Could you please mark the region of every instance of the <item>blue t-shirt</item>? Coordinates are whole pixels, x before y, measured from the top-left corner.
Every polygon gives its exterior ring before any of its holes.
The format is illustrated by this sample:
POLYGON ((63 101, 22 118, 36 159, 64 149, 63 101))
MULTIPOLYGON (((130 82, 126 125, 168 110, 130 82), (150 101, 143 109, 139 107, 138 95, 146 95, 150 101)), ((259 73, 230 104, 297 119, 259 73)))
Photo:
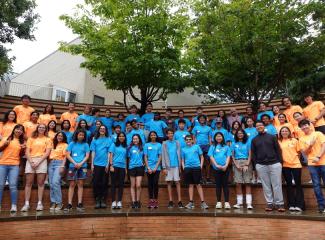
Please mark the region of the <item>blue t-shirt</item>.
POLYGON ((201 149, 198 145, 195 144, 191 146, 185 146, 185 147, 181 149, 181 156, 183 160, 184 158, 184 164, 185 168, 200 168, 201 164, 200 157, 203 153, 201 149))
POLYGON ((93 159, 93 164, 97 166, 101 166, 103 167, 107 166, 108 162, 108 156, 109 148, 112 143, 111 139, 107 137, 101 137, 97 139, 93 139, 90 146, 90 150, 94 152, 95 154, 94 161, 93 159))
POLYGON ((170 167, 172 168, 179 167, 179 161, 177 151, 177 142, 175 141, 166 140, 165 142, 167 149, 170 162, 170 167))
POLYGON ((110 135, 110 137, 112 141, 112 143, 115 143, 117 138, 117 134, 116 133, 112 133, 114 134, 110 135))
MULTIPOLYGON (((71 153, 70 154, 73 160, 77 163, 78 163, 82 162, 86 155, 86 154, 90 152, 89 146, 88 143, 81 143, 72 141, 69 145, 68 144, 67 151, 71 153)), ((87 167, 87 162, 86 162, 81 166, 85 168, 87 167)), ((74 167, 74 164, 70 162, 69 167, 74 167)))
POLYGON ((109 152, 113 154, 112 163, 113 161, 113 167, 126 168, 127 149, 128 148, 125 148, 120 145, 121 146, 116 146, 116 144, 114 143, 110 145, 109 152))
POLYGON ((194 128, 196 126, 202 125, 199 123, 198 116, 194 116, 196 117, 193 117, 193 124, 194 128))
POLYGON ((72 142, 73 132, 67 131, 61 131, 64 132, 67 138, 67 143, 70 144, 68 143, 72 142))
POLYGON ((222 133, 224 137, 225 142, 231 141, 230 134, 226 129, 222 128, 218 129, 216 129, 212 131, 211 132, 211 138, 213 143, 214 141, 214 137, 216 133, 222 133))
MULTIPOLYGON (((187 129, 191 127, 192 125, 191 121, 189 119, 185 118, 182 119, 185 121, 185 129, 187 129)), ((177 118, 175 121, 175 125, 177 130, 179 129, 178 122, 180 119, 181 118, 177 118)))
POLYGON ((248 137, 249 142, 251 142, 255 136, 256 137, 258 134, 258 133, 255 127, 250 127, 252 128, 245 128, 245 131, 248 137))
POLYGON ((131 132, 127 134, 127 145, 130 145, 132 141, 132 139, 135 134, 139 134, 142 141, 143 146, 146 142, 146 140, 144 132, 142 129, 132 129, 132 131, 131 132))
MULTIPOLYGON (((210 157, 212 156, 215 160, 217 164, 222 166, 226 165, 227 157, 230 157, 231 155, 231 151, 230 147, 226 145, 222 146, 219 144, 217 145, 211 145, 208 152, 208 156, 210 157)), ((216 170, 221 170, 215 167, 217 166, 214 165, 211 166, 216 170)))
POLYGON ((121 131, 124 132, 125 132, 125 130, 126 126, 124 121, 114 121, 113 125, 114 127, 119 126, 121 127, 121 131))
POLYGON ((274 113, 273 112, 268 110, 268 111, 259 112, 257 116, 257 120, 261 120, 261 116, 265 114, 269 116, 271 119, 271 121, 274 117, 274 113))
POLYGON ((133 120, 137 120, 135 121, 139 122, 141 118, 140 117, 138 114, 130 114, 125 118, 124 123, 131 122, 133 120))
POLYGON ((234 154, 235 159, 248 159, 249 155, 250 147, 250 141, 245 142, 247 143, 239 142, 235 142, 231 145, 231 149, 234 154))
POLYGON ((100 120, 102 121, 103 125, 105 125, 108 131, 109 135, 113 134, 112 133, 112 128, 114 123, 114 119, 112 117, 106 118, 108 117, 101 117, 100 120))
POLYGON ((164 137, 164 129, 168 127, 167 126, 165 122, 161 120, 156 120, 158 121, 153 120, 148 122, 147 122, 145 126, 147 127, 146 129, 150 131, 154 131, 156 132, 158 137, 164 137))
POLYGON ((193 128, 192 133, 196 138, 196 144, 201 145, 208 145, 209 143, 209 136, 211 135, 211 131, 212 131, 211 127, 210 127, 206 125, 198 125, 193 128))
POLYGON ((272 135, 277 135, 277 130, 274 126, 273 124, 268 124, 270 125, 265 126, 265 132, 272 135))
MULTIPOLYGON (((144 147, 144 155, 147 156, 149 168, 153 170, 155 168, 159 158, 160 155, 161 157, 162 146, 159 142, 154 143, 148 142, 150 143, 146 143, 144 147)), ((161 165, 159 165, 157 169, 159 172, 161 169, 161 165)))
POLYGON ((191 134, 187 131, 185 130, 181 131, 183 130, 179 130, 175 132, 174 135, 174 140, 175 140, 179 141, 181 148, 186 146, 185 137, 186 135, 190 135, 191 134))
POLYGON ((145 126, 145 129, 148 130, 149 130, 147 125, 146 124, 154 119, 154 113, 150 112, 152 113, 144 113, 146 114, 142 115, 141 120, 141 122, 143 122, 145 126))
POLYGON ((142 167, 143 165, 143 158, 144 154, 142 150, 141 152, 140 150, 137 146, 133 146, 128 150, 129 164, 129 169, 132 169, 138 167, 142 167))
POLYGON ((86 114, 82 114, 78 116, 76 120, 78 123, 82 120, 85 120, 86 121, 88 126, 92 125, 93 123, 93 116, 86 114))
POLYGON ((101 118, 99 117, 94 117, 93 115, 93 123, 91 127, 89 129, 92 134, 94 134, 96 130, 96 121, 99 120, 101 121, 101 118))

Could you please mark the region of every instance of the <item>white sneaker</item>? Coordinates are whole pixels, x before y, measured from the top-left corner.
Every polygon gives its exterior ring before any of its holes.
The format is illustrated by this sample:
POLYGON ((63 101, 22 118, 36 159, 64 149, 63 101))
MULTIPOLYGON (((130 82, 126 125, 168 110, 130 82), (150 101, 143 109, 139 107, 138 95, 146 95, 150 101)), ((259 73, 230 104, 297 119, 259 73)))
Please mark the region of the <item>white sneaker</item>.
POLYGON ((291 207, 293 206, 289 207, 289 211, 295 211, 296 210, 295 207, 291 207))
POLYGON ((235 209, 240 209, 242 206, 242 204, 238 204, 238 203, 233 206, 235 209))
POLYGON ((257 179, 257 184, 262 184, 261 180, 259 179, 257 179))
POLYGON ((112 202, 111 208, 114 209, 117 207, 116 201, 112 202))
POLYGON ((253 208, 254 207, 250 204, 248 204, 247 207, 248 210, 252 210, 253 208))
POLYGON ((43 211, 44 208, 42 203, 38 203, 36 209, 36 211, 43 211))
MULTIPOLYGON (((302 212, 302 209, 298 207, 295 207, 295 211, 300 212, 302 212)), ((289 210, 290 210, 290 209, 289 208, 289 210)))
POLYGON ((120 209, 122 208, 122 202, 120 200, 117 204, 117 208, 120 209))
POLYGON ((30 208, 30 206, 25 204, 22 208, 21 211, 22 212, 28 212, 30 208))
POLYGON ((11 207, 10 212, 13 213, 17 212, 17 205, 14 205, 14 203, 11 207))
POLYGON ((225 202, 224 206, 226 210, 227 209, 231 209, 231 204, 230 206, 229 202, 225 202))
POLYGON ((221 202, 217 202, 216 206, 214 207, 217 209, 222 209, 222 203, 221 202))

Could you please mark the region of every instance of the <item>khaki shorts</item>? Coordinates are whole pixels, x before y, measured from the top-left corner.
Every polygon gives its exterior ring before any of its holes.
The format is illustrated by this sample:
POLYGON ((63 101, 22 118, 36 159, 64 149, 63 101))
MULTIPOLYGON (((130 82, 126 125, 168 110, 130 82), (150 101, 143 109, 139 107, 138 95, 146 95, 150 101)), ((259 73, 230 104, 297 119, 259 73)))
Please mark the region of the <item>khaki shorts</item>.
MULTIPOLYGON (((251 183, 252 178, 253 174, 252 164, 251 163, 248 167, 248 170, 245 172, 241 170, 239 170, 233 163, 234 181, 235 183, 246 184, 251 183)), ((237 165, 242 166, 246 165, 248 161, 249 160, 235 160, 237 165)))
MULTIPOLYGON (((27 159, 26 164, 25 171, 26 175, 28 173, 45 173, 46 175, 47 171, 47 160, 45 160, 35 169, 32 168, 30 163, 27 159)), ((33 158, 32 159, 33 162, 37 162, 40 161, 41 158, 37 157, 33 158)))
POLYGON ((177 182, 180 181, 179 168, 177 167, 173 167, 175 168, 171 168, 167 169, 167 174, 165 180, 166 181, 173 181, 177 182))

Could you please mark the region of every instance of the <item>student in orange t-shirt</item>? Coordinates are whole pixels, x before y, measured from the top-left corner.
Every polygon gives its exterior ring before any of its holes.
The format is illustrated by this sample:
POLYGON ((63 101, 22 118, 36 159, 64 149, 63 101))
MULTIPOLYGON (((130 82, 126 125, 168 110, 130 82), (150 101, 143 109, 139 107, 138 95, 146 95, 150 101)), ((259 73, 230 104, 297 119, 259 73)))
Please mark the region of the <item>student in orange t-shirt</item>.
POLYGON ((52 146, 52 142, 47 133, 47 127, 43 124, 39 124, 36 129, 31 138, 27 140, 26 154, 27 160, 25 170, 26 177, 25 196, 25 204, 21 210, 22 212, 26 212, 31 208, 29 203, 31 192, 31 188, 34 181, 34 176, 36 172, 37 177, 38 189, 38 202, 37 206, 36 211, 43 211, 43 206, 42 201, 44 190, 44 184, 47 171, 47 159, 50 153, 52 146))
POLYGON ((311 95, 310 94, 306 94, 304 97, 304 101, 308 104, 307 105, 303 110, 303 112, 305 116, 314 126, 316 131, 319 131, 325 134, 325 122, 324 118, 325 114, 325 107, 322 101, 313 101, 313 99, 311 95))
POLYGON ((275 127, 277 128, 280 124, 278 117, 280 113, 280 108, 277 106, 273 106, 272 109, 274 115, 273 122, 274 127, 275 127))
MULTIPOLYGON (((305 118, 301 112, 295 112, 293 115, 295 121, 293 126, 294 130, 295 137, 299 139, 303 136, 305 135, 303 131, 301 130, 299 126, 299 122, 305 119, 305 118)), ((311 123, 310 127, 311 131, 315 131, 315 129, 313 125, 311 123)))
POLYGON ((54 108, 52 104, 47 104, 44 109, 43 113, 41 114, 40 114, 39 118, 38 123, 42 123, 43 124, 48 125, 48 123, 52 120, 57 121, 56 116, 54 114, 54 108))
POLYGON ((61 177, 64 173, 66 161, 66 156, 67 152, 66 150, 68 145, 67 142, 67 138, 64 132, 58 132, 55 136, 53 140, 53 147, 50 154, 49 158, 50 162, 49 165, 48 172, 50 187, 50 202, 51 200, 50 210, 61 211, 63 206, 62 203, 61 180, 61 177))
POLYGON ((35 111, 31 113, 30 121, 25 122, 23 125, 25 129, 25 136, 28 138, 30 138, 35 131, 38 125, 38 123, 39 113, 35 111))
POLYGON ((17 122, 18 124, 22 124, 30 120, 30 117, 31 113, 35 111, 34 108, 30 107, 29 105, 31 100, 30 96, 26 95, 24 95, 21 97, 22 105, 18 105, 13 108, 17 115, 17 122))
POLYGON ((283 126, 279 132, 279 144, 282 151, 283 165, 282 171, 287 185, 286 189, 287 191, 287 199, 289 211, 296 211, 300 212, 305 209, 304 202, 304 195, 303 190, 301 184, 301 180, 302 166, 300 162, 299 153, 300 155, 300 149, 298 140, 292 137, 292 134, 289 127, 283 126), (292 183, 293 178, 295 183, 295 188, 293 188, 292 183))
POLYGON ((276 127, 278 134, 280 133, 280 129, 285 126, 289 128, 290 130, 291 135, 294 136, 294 128, 291 123, 287 122, 287 119, 285 114, 281 113, 277 116, 279 123, 277 127, 276 125, 276 127))
POLYGON ((49 136, 51 140, 53 140, 57 132, 57 125, 56 121, 52 120, 50 120, 47 126, 48 130, 48 136, 49 136))
POLYGON ((69 111, 65 112, 61 115, 60 120, 61 122, 65 120, 69 120, 71 125, 70 131, 74 131, 76 127, 77 119, 79 115, 75 111, 75 104, 72 102, 71 101, 68 105, 69 111))
POLYGON ((12 132, 9 137, 2 139, 0 143, 0 150, 2 154, 0 157, 0 209, 1 211, 1 206, 4 188, 6 180, 8 179, 10 192, 11 204, 11 208, 10 212, 12 213, 17 212, 17 204, 18 192, 17 188, 19 172, 20 157, 22 153, 25 149, 24 130, 23 125, 17 124, 14 128, 12 132))
POLYGON ((322 191, 321 182, 321 178, 325 183, 325 135, 318 131, 312 132, 310 128, 311 123, 307 120, 303 120, 299 122, 299 126, 306 135, 299 139, 300 146, 302 151, 307 155, 308 161, 308 167, 312 180, 314 191, 318 204, 318 208, 320 213, 325 213, 325 200, 322 191))
POLYGON ((286 97, 288 96, 282 98, 282 104, 287 108, 282 112, 285 114, 288 121, 290 123, 293 125, 295 125, 295 120, 293 116, 294 113, 297 112, 303 113, 303 109, 298 105, 292 105, 290 97, 286 97))
POLYGON ((7 112, 6 111, 3 122, 1 123, 0 124, 0 141, 2 138, 6 138, 11 135, 12 131, 14 128, 16 124, 16 115, 15 111, 11 110, 7 112))

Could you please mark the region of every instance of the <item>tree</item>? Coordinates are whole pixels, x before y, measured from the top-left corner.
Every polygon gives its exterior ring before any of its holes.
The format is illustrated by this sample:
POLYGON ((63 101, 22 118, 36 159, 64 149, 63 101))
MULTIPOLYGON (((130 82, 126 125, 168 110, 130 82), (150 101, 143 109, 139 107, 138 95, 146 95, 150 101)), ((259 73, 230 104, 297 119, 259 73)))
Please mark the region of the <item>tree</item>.
POLYGON ((186 7, 181 1, 169 0, 139 0, 135 1, 125 0, 86 0, 84 5, 77 5, 78 13, 72 16, 60 16, 66 25, 79 35, 81 43, 70 45, 65 43, 61 43, 61 50, 77 55, 81 55, 86 59, 80 66, 87 69, 95 76, 99 76, 108 89, 123 90, 124 96, 129 93, 136 102, 141 104, 140 112, 144 114, 147 103, 166 98, 168 93, 182 91, 186 84, 182 51, 189 32, 189 20, 186 7), (140 96, 136 95, 136 89, 140 90, 140 96))
POLYGON ((284 91, 287 83, 323 64, 325 57, 325 38, 322 21, 325 15, 325 5, 319 0, 302 1, 296 0, 235 0, 229 1, 207 0, 197 0, 194 6, 196 30, 191 39, 188 50, 188 60, 191 67, 191 75, 193 79, 193 85, 198 92, 215 94, 219 100, 223 98, 235 102, 245 102, 252 103, 256 108, 258 100, 265 99, 271 100, 280 93, 284 91))
POLYGON ((8 56, 8 49, 3 44, 10 43, 14 43, 15 37, 23 39, 33 40, 34 38, 33 33, 35 25, 39 18, 39 15, 33 12, 36 6, 35 0, 22 0, 18 1, 12 0, 1 0, 0 3, 0 67, 0 78, 2 78, 4 74, 11 70, 11 64, 14 59, 8 56))

